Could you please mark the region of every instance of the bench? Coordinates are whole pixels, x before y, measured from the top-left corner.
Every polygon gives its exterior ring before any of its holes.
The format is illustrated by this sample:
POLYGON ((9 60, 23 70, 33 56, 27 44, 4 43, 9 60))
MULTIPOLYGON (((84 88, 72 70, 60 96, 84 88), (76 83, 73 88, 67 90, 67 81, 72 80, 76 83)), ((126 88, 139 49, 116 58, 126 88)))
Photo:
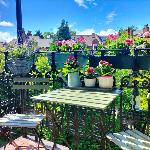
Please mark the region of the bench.
POLYGON ((126 150, 150 150, 150 137, 134 129, 132 130, 129 129, 118 133, 109 133, 107 136, 108 139, 113 142, 121 148, 121 149, 126 150))
MULTIPOLYGON (((118 133, 108 133, 106 136, 109 140, 119 146, 121 149, 126 150, 150 150, 150 137, 135 129, 133 125, 133 129, 127 129, 122 131, 118 133)), ((147 96, 148 104, 148 112, 147 119, 145 123, 147 124, 147 133, 149 133, 150 126, 149 122, 150 124, 150 78, 141 76, 143 80, 142 84, 139 84, 140 82, 133 80, 131 85, 129 85, 129 82, 127 82, 130 76, 126 76, 125 81, 124 83, 122 79, 123 86, 128 87, 130 87, 136 90, 141 87, 141 88, 146 89, 148 89, 148 93, 149 92, 147 96)), ((133 110, 131 111, 135 112, 131 115, 133 115, 133 119, 136 117, 134 115, 136 110, 135 107, 136 103, 134 100, 133 110)), ((133 121, 134 123, 134 120, 132 120, 133 121)))

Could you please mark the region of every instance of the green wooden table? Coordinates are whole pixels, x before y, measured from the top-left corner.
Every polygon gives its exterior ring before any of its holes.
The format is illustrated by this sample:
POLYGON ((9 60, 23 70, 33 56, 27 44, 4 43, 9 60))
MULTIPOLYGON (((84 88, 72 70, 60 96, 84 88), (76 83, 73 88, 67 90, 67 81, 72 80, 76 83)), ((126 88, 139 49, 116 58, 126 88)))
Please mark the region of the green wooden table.
MULTIPOLYGON (((32 99, 36 102, 43 102, 46 107, 46 111, 48 110, 52 112, 48 115, 53 115, 53 121, 56 121, 57 115, 54 115, 54 111, 51 111, 54 109, 50 109, 49 105, 46 104, 52 104, 52 107, 59 108, 56 106, 61 105, 62 110, 60 114, 63 115, 60 117, 62 121, 58 121, 60 125, 61 124, 62 124, 64 116, 68 116, 66 115, 68 114, 64 115, 66 111, 70 114, 70 111, 74 111, 73 116, 71 113, 70 118, 76 120, 71 124, 75 127, 75 144, 78 145, 78 143, 79 138, 78 137, 79 133, 76 133, 77 132, 79 132, 76 130, 80 125, 78 117, 80 120, 83 116, 85 118, 82 120, 86 120, 87 116, 89 116, 88 112, 92 111, 93 112, 98 112, 100 115, 100 119, 99 121, 96 117, 95 121, 97 121, 100 127, 98 128, 103 132, 101 135, 102 149, 104 149, 104 141, 107 128, 108 127, 105 127, 106 124, 104 120, 106 119, 106 111, 111 104, 112 108, 111 111, 109 108, 109 114, 113 116, 114 117, 109 118, 113 123, 115 119, 115 101, 116 97, 123 93, 119 90, 102 90, 98 88, 85 88, 79 87, 81 88, 65 88, 52 91, 45 94, 41 94, 37 96, 32 97, 32 99), (82 115, 77 114, 80 111, 82 111, 82 115), (71 109, 66 109, 69 107, 71 109), (76 107, 78 109, 73 109, 76 107), (86 112, 84 111, 87 110, 86 112)), ((91 121, 91 125, 94 119, 92 117, 91 121)), ((114 127, 114 124, 109 123, 114 127)), ((60 127, 59 125, 56 127, 60 127)), ((76 149, 78 149, 78 146, 77 147, 76 149)))

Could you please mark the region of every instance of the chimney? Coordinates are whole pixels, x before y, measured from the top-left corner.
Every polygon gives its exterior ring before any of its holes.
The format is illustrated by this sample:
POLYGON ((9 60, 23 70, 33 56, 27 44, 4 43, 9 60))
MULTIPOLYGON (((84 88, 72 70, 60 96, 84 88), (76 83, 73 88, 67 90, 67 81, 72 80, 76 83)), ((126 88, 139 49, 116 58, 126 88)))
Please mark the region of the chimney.
POLYGON ((95 38, 95 33, 92 33, 92 38, 95 38))
POLYGON ((148 24, 144 25, 143 32, 143 33, 148 32, 149 32, 149 27, 148 24))
POLYGON ((128 31, 128 35, 129 39, 131 37, 133 37, 133 29, 129 27, 128 26, 127 33, 128 31))

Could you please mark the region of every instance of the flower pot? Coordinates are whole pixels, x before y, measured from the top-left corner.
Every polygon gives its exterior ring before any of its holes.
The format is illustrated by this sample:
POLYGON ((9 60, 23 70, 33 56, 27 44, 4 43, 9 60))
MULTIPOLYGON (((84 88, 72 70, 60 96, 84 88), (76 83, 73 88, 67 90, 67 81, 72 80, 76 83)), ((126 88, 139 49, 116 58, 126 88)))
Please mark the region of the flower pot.
POLYGON ((95 87, 96 79, 97 78, 90 79, 84 78, 84 82, 86 87, 95 87))
POLYGON ((113 86, 113 76, 100 76, 99 78, 98 76, 99 86, 101 88, 112 88, 113 86))
POLYGON ((80 87, 81 85, 79 74, 79 72, 74 72, 72 73, 68 73, 68 87, 80 87))
POLYGON ((26 76, 30 71, 33 65, 33 60, 32 60, 28 58, 18 58, 14 60, 12 59, 8 60, 7 63, 8 67, 10 71, 13 75, 17 75, 26 76))

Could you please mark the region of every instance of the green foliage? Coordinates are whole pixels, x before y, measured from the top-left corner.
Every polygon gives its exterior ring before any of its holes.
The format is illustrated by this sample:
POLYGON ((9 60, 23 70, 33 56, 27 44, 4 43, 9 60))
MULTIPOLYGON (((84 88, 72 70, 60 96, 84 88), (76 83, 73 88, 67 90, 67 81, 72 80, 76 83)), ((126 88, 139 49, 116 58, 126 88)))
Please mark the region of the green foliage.
POLYGON ((98 76, 112 76, 112 75, 114 72, 114 67, 113 69, 112 64, 108 64, 110 63, 106 61, 102 61, 102 59, 99 63, 99 66, 96 67, 95 70, 98 76))
POLYGON ((37 30, 35 34, 33 35, 35 36, 39 36, 42 40, 44 38, 42 32, 39 30, 37 30))
POLYGON ((76 31, 70 31, 70 35, 72 36, 76 35, 76 31))
POLYGON ((55 34, 52 32, 44 32, 43 34, 43 38, 46 39, 52 39, 54 42, 56 39, 56 34, 55 34))
MULTIPOLYGON (((4 56, 5 58, 4 53, 0 53, 0 73, 3 72, 4 68, 5 60, 4 56)), ((0 48, 0 52, 1 50, 2 52, 6 50, 4 48, 0 48)))
POLYGON ((78 61, 76 61, 75 57, 70 55, 66 61, 66 64, 65 62, 64 67, 62 71, 66 76, 67 73, 71 73, 74 72, 79 71, 79 66, 78 61))
POLYGON ((95 69, 93 67, 89 67, 87 64, 86 66, 83 70, 84 78, 91 79, 96 78, 95 69))
POLYGON ((58 50, 58 48, 57 44, 53 42, 54 43, 51 43, 48 49, 50 51, 54 51, 58 50))
POLYGON ((13 49, 9 51, 9 58, 15 59, 20 58, 32 58, 34 54, 34 50, 37 45, 37 42, 33 41, 28 41, 30 42, 25 43, 23 46, 14 48, 13 49))
POLYGON ((60 41, 64 40, 68 40, 72 38, 71 37, 69 29, 68 22, 67 22, 63 19, 61 23, 61 25, 58 29, 57 34, 57 39, 60 41))
POLYGON ((106 48, 111 49, 126 49, 130 47, 123 42, 127 39, 128 39, 128 35, 126 31, 124 31, 120 33, 120 35, 117 40, 111 40, 107 39, 106 41, 106 45, 105 48, 108 49, 106 48))
POLYGON ((41 54, 39 57, 38 55, 36 62, 35 63, 37 70, 43 74, 43 76, 46 72, 50 71, 51 67, 49 64, 48 59, 48 57, 47 57, 43 55, 43 57, 41 54))

